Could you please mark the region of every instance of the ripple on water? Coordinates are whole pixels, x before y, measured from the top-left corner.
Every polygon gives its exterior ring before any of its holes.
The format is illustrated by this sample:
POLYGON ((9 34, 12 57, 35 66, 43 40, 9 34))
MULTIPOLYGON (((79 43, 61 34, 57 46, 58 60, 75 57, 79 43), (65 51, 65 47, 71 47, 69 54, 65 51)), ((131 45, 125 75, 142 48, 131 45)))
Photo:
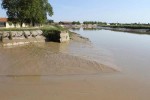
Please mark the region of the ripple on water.
POLYGON ((32 44, 24 46, 12 48, 1 48, 0 57, 1 58, 0 60, 1 66, 0 75, 7 75, 11 76, 26 75, 61 75, 88 74, 94 74, 104 72, 115 72, 116 70, 112 68, 107 66, 91 60, 87 60, 83 58, 77 56, 73 56, 68 53, 67 52, 70 44, 49 43, 48 43, 45 43, 41 44, 32 44))

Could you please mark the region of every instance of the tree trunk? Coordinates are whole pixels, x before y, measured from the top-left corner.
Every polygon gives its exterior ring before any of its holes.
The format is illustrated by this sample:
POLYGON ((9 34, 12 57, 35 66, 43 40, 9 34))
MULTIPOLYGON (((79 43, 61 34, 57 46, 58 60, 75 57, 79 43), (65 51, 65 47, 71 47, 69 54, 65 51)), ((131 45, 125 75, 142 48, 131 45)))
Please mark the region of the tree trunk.
POLYGON ((32 26, 35 27, 35 23, 33 19, 32 22, 32 26))
POLYGON ((22 29, 23 24, 22 20, 20 24, 20 25, 22 29))

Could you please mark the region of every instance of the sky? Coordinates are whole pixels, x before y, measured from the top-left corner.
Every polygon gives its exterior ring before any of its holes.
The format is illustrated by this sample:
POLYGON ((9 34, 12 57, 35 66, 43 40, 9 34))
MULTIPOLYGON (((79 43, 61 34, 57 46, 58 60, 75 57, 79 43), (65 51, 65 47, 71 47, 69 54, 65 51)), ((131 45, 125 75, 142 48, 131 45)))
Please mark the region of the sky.
MULTIPOLYGON (((150 23, 150 0, 49 0, 49 1, 52 6, 54 11, 54 15, 51 17, 47 17, 50 19, 52 19, 57 22, 62 21, 82 21, 80 22, 87 21, 99 21, 113 23, 111 22, 128 23, 150 23)), ((5 11, 0 8, 0 17, 6 17, 6 15, 5 11)))

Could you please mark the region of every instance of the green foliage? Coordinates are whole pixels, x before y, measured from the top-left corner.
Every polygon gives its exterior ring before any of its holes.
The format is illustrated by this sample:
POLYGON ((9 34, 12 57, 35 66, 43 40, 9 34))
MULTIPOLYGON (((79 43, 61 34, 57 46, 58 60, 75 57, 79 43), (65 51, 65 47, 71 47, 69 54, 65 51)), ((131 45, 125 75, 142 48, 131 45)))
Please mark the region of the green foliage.
POLYGON ((48 2, 48 0, 2 0, 2 8, 7 10, 7 14, 9 18, 10 19, 16 22, 18 22, 22 24, 23 22, 26 23, 32 23, 32 26, 35 26, 35 24, 40 24, 45 23, 47 19, 47 15, 52 16, 53 14, 53 10, 52 6, 48 2))
POLYGON ((81 23, 79 21, 75 22, 77 21, 73 21, 72 24, 75 25, 80 25, 81 23))
POLYGON ((10 25, 14 24, 10 21, 7 23, 10 25))
POLYGON ((91 25, 95 24, 102 25, 107 25, 107 23, 106 22, 102 22, 92 21, 84 21, 83 24, 93 24, 91 25))
POLYGON ((51 26, 46 26, 42 28, 39 28, 43 31, 43 35, 46 37, 47 41, 52 41, 59 42, 60 37, 60 33, 61 31, 65 31, 66 29, 58 25, 55 25, 51 26))
POLYGON ((66 30, 66 29, 58 25, 49 25, 47 26, 42 27, 39 29, 44 30, 55 30, 62 31, 66 30))
POLYGON ((150 26, 138 25, 119 25, 115 26, 111 25, 110 27, 115 28, 123 28, 136 29, 150 29, 150 26))
POLYGON ((107 23, 105 22, 97 22, 98 25, 107 25, 107 23))
POLYGON ((26 31, 39 30, 37 29, 42 30, 55 30, 62 31, 66 30, 66 29, 58 25, 50 25, 46 26, 38 28, 30 27, 32 28, 0 28, 0 31, 26 31))
POLYGON ((142 24, 138 23, 140 24, 134 23, 127 23, 129 24, 125 23, 127 24, 115 23, 110 23, 109 27, 108 25, 103 25, 103 27, 107 27, 118 28, 123 28, 136 29, 150 29, 150 25, 148 24, 142 24))
POLYGON ((59 37, 60 31, 59 30, 55 30, 47 29, 42 29, 44 37, 45 36, 47 40, 47 41, 51 41, 60 42, 58 41, 60 37, 60 35, 59 37))

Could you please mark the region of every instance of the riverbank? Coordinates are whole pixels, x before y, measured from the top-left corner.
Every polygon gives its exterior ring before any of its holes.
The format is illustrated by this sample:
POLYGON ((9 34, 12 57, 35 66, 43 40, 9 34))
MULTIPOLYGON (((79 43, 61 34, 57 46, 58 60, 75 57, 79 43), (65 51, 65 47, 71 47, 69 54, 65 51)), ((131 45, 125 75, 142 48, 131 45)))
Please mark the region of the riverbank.
POLYGON ((89 38, 84 37, 77 33, 73 32, 70 31, 71 36, 70 34, 71 40, 82 43, 90 43, 91 42, 89 38))
POLYGON ((147 27, 147 28, 142 27, 142 28, 135 27, 137 28, 131 27, 124 27, 126 28, 122 27, 112 27, 106 26, 108 27, 98 27, 98 28, 106 30, 110 30, 114 31, 125 32, 133 33, 142 34, 150 34, 150 28, 147 27))

